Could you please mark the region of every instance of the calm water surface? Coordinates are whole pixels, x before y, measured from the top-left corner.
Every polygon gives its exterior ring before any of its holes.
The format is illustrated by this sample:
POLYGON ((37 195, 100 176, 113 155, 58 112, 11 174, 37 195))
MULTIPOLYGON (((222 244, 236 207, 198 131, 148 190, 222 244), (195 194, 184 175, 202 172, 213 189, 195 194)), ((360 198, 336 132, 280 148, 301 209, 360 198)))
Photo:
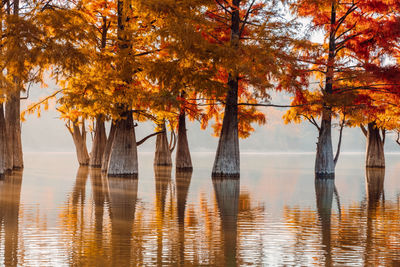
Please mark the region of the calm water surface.
POLYGON ((25 170, 0 180, 0 265, 13 266, 189 266, 230 266, 333 265, 337 266, 390 265, 400 264, 400 155, 387 155, 387 170, 365 170, 363 166, 364 158, 363 154, 343 155, 338 165, 335 181, 315 181, 313 173, 314 154, 243 154, 241 158, 241 180, 211 180, 210 173, 213 161, 213 154, 193 154, 194 173, 175 173, 174 169, 163 167, 153 168, 153 154, 140 153, 140 171, 138 179, 109 178, 103 177, 98 169, 79 168, 73 154, 43 154, 26 153, 25 158, 25 170))

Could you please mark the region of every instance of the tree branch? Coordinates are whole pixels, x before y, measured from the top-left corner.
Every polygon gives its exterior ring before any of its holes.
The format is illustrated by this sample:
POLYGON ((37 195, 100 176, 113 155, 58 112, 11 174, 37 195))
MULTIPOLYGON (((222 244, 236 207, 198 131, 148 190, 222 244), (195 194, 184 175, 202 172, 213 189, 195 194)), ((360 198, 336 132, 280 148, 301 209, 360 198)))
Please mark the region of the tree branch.
POLYGON ((340 153, 342 140, 343 129, 345 124, 345 115, 344 113, 343 118, 340 124, 340 129, 338 145, 336 154, 334 160, 334 165, 336 166, 340 153))
POLYGON ((360 124, 360 128, 362 131, 365 137, 367 137, 368 132, 367 131, 365 127, 363 126, 365 125, 360 124))
POLYGON ((137 146, 140 146, 142 144, 148 139, 152 137, 165 132, 164 130, 162 131, 156 132, 145 137, 136 143, 137 146))

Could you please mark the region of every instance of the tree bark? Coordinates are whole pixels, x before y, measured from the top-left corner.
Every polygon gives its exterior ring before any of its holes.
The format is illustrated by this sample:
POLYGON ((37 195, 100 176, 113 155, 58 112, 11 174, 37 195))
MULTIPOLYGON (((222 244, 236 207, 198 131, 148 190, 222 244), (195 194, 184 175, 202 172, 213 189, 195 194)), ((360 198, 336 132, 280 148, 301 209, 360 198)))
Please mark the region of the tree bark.
POLYGON ((320 128, 317 146, 317 149, 315 165, 315 173, 317 178, 334 178, 335 166, 333 155, 332 141, 331 132, 331 112, 330 108, 324 108, 322 116, 321 126, 320 128))
MULTIPOLYGON (((218 177, 216 176, 239 177, 240 175, 240 154, 239 149, 238 126, 238 87, 239 83, 238 78, 239 76, 236 69, 229 73, 228 84, 229 89, 226 98, 226 103, 222 127, 212 173, 212 176, 218 177)), ((240 21, 239 10, 240 0, 233 0, 232 2, 233 6, 238 8, 233 9, 231 17, 231 30, 230 45, 235 48, 238 49, 240 37, 240 21)))
POLYGON ((230 87, 226 100, 226 104, 222 128, 214 163, 212 174, 212 176, 218 177, 216 176, 239 177, 240 175, 240 154, 239 150, 238 127, 238 110, 237 106, 238 82, 236 79, 230 79, 229 83, 230 87))
POLYGON ((156 140, 156 148, 155 152, 154 165, 159 166, 171 166, 172 164, 171 154, 167 137, 165 124, 163 124, 162 127, 164 131, 163 132, 163 133, 158 134, 156 140))
MULTIPOLYGON (((7 126, 7 132, 6 130, 7 138, 8 151, 7 153, 9 158, 7 160, 7 168, 14 169, 19 169, 23 168, 23 161, 22 146, 21 135, 20 112, 20 92, 22 88, 22 84, 20 79, 17 77, 13 78, 15 86, 7 95, 7 101, 5 107, 5 119, 7 126)), ((15 16, 19 16, 20 4, 20 0, 13 0, 13 13, 15 16)), ((22 65, 23 67, 23 62, 18 62, 18 66, 20 69, 22 65)), ((17 41, 16 45, 20 45, 17 41)))
POLYGON ((368 124, 367 136, 366 159, 366 167, 371 167, 384 168, 385 166, 384 146, 383 139, 380 134, 380 129, 378 128, 377 127, 375 122, 372 122, 368 124))
MULTIPOLYGON (((22 147, 21 134, 20 111, 20 95, 19 90, 11 92, 8 96, 6 104, 5 113, 5 119, 8 127, 7 132, 7 141, 9 152, 9 156, 11 157, 12 167, 16 169, 20 169, 23 168, 23 160, 22 147)), ((19 83, 17 79, 15 79, 17 84, 19 89, 19 83)))
POLYGON ((191 170, 193 169, 189 147, 187 136, 186 121, 186 117, 184 109, 182 109, 180 115, 179 114, 178 131, 178 139, 176 155, 176 169, 183 170, 191 170))
POLYGON ((92 146, 92 150, 91 152, 89 165, 93 167, 101 167, 102 163, 102 160, 106 145, 107 141, 106 131, 105 129, 104 120, 100 117, 102 116, 98 116, 96 119, 96 123, 95 134, 92 146))
POLYGON ((110 159, 109 160, 107 174, 110 176, 138 176, 138 164, 137 149, 135 132, 133 120, 131 111, 127 111, 129 112, 125 112, 123 117, 126 117, 126 119, 122 119, 116 122, 116 130, 114 138, 111 149, 110 159))
POLYGON ((4 114, 3 104, 1 102, 0 107, 0 176, 3 176, 4 174, 7 170, 7 159, 8 155, 7 151, 6 134, 6 124, 4 114))
POLYGON ((89 156, 86 144, 86 132, 84 123, 84 119, 82 122, 82 131, 80 128, 78 124, 78 122, 72 122, 72 130, 67 124, 67 127, 71 134, 75 145, 77 156, 78 161, 81 166, 84 166, 89 164, 89 156))
POLYGON ((113 120, 110 127, 109 135, 107 139, 106 145, 105 148, 102 159, 101 171, 103 172, 107 172, 109 160, 111 153, 111 149, 115 134, 116 130, 116 125, 113 120))
MULTIPOLYGON (((322 112, 321 125, 319 132, 315 165, 315 172, 316 178, 334 178, 335 168, 333 153, 331 132, 332 124, 332 108, 326 103, 324 103, 322 112)), ((331 25, 329 41, 329 51, 327 65, 325 88, 322 93, 323 93, 324 98, 328 97, 333 94, 334 69, 335 65, 336 45, 336 26, 336 6, 335 2, 332 2, 331 13, 331 25)))

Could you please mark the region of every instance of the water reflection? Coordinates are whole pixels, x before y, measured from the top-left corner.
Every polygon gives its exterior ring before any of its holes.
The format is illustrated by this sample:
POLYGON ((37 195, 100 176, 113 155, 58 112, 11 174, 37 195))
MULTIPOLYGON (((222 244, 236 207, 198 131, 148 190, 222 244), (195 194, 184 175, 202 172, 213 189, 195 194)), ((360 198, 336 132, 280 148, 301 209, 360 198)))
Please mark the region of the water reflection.
POLYGON ((129 266, 132 264, 131 260, 131 256, 133 224, 135 217, 136 204, 137 200, 138 180, 136 179, 109 177, 108 179, 109 203, 111 223, 112 263, 112 266, 129 266))
POLYGON ((334 193, 335 189, 334 179, 316 179, 315 182, 316 202, 317 210, 319 221, 321 225, 322 237, 322 243, 324 251, 325 263, 324 261, 325 266, 332 266, 332 259, 331 236, 331 214, 333 198, 334 193))
POLYGON ((336 214, 334 205, 335 191, 334 179, 315 179, 316 207, 316 213, 308 208, 288 207, 285 211, 285 217, 291 229, 295 232, 300 245, 294 248, 297 257, 293 261, 297 263, 305 263, 329 266, 346 265, 383 266, 398 264, 400 257, 400 207, 399 202, 385 201, 384 194, 384 185, 385 169, 367 168, 365 178, 365 199, 358 203, 353 203, 338 208, 336 214), (307 257, 313 257, 311 262, 307 257))
POLYGON ((165 210, 166 200, 168 189, 171 183, 171 176, 172 166, 160 166, 154 165, 155 183, 155 187, 156 197, 155 201, 156 213, 156 218, 157 240, 157 266, 161 266, 163 262, 163 237, 164 233, 163 229, 164 223, 164 214, 165 210))
POLYGON ((366 173, 365 178, 366 188, 367 210, 366 235, 365 245, 364 259, 367 264, 374 264, 373 254, 373 250, 380 249, 374 246, 374 233, 377 229, 376 230, 375 224, 377 217, 377 210, 379 207, 382 198, 382 204, 384 209, 384 186, 385 168, 366 168, 366 173))
POLYGON ((224 257, 224 266, 236 266, 237 233, 238 211, 239 198, 240 188, 240 184, 239 179, 226 179, 213 178, 213 184, 215 193, 218 207, 221 219, 221 231, 223 235, 224 257))
POLYGON ((192 176, 192 171, 186 171, 177 169, 175 179, 176 189, 176 193, 177 211, 179 239, 178 248, 178 257, 176 263, 180 266, 185 266, 185 213, 188 193, 192 176))
POLYGON ((0 182, 0 220, 1 234, 4 252, 4 266, 16 266, 19 264, 18 259, 19 242, 18 238, 19 222, 18 214, 19 216, 20 197, 22 178, 22 171, 18 170, 9 175, 5 175, 0 182))
POLYGON ((107 186, 107 181, 103 180, 101 169, 99 168, 90 168, 90 181, 91 183, 94 206, 94 221, 95 219, 94 226, 95 238, 96 250, 102 251, 103 247, 103 224, 104 210, 107 194, 108 193, 107 186))
POLYGON ((395 189, 400 185, 394 171, 379 169, 356 170, 353 175, 345 179, 338 175, 335 180, 315 180, 311 171, 307 173, 275 169, 275 173, 244 172, 240 181, 236 179, 210 179, 206 170, 204 176, 197 168, 192 172, 175 172, 171 167, 161 166, 153 167, 151 154, 148 161, 149 168, 142 170, 140 179, 132 179, 102 176, 100 170, 82 167, 67 176, 63 180, 49 174, 46 183, 32 175, 32 169, 25 169, 22 187, 22 173, 7 177, 0 182, 0 265, 13 266, 21 265, 30 266, 208 266, 349 266, 391 266, 399 263, 400 255, 400 189, 395 189), (335 186, 339 188, 340 200, 335 186), (37 193, 39 186, 43 191, 37 193), (39 194, 47 195, 43 199, 39 194))

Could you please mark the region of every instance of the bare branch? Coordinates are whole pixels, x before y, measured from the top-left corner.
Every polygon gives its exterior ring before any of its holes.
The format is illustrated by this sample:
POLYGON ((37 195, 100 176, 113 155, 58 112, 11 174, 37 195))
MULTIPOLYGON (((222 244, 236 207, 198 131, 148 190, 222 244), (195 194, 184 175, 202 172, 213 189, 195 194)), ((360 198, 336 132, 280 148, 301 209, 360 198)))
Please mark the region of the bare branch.
POLYGON ((346 115, 344 112, 343 117, 343 118, 340 124, 340 129, 338 145, 336 154, 334 159, 334 163, 336 167, 336 165, 340 154, 342 139, 343 130, 345 123, 345 115, 346 115))
POLYGON ((159 134, 165 133, 165 130, 157 132, 156 132, 145 137, 136 143, 137 146, 139 146, 144 143, 144 142, 150 138, 159 134))
POLYGON ((367 137, 368 132, 367 131, 365 127, 363 126, 365 125, 360 124, 360 128, 362 131, 365 137, 367 137))

